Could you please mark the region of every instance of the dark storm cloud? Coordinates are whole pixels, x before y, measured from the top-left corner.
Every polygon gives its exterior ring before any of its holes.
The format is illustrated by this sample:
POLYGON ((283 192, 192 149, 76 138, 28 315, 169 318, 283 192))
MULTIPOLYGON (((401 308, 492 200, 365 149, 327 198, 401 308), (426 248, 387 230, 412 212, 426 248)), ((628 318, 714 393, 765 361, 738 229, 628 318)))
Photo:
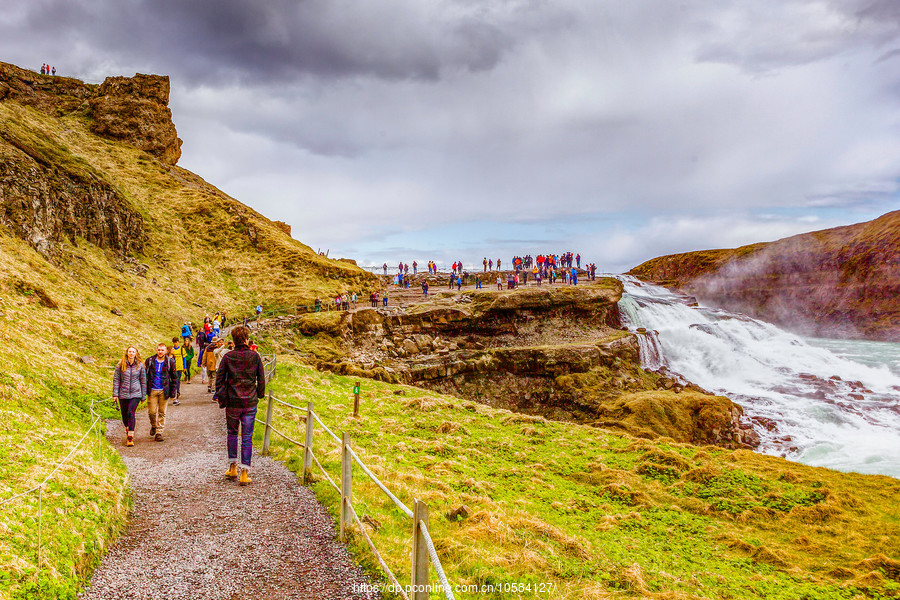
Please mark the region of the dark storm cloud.
POLYGON ((180 73, 195 82, 221 83, 228 80, 261 85, 277 85, 304 75, 329 78, 362 75, 379 78, 436 80, 444 70, 480 71, 494 67, 514 41, 489 19, 476 19, 472 11, 456 10, 440 19, 413 1, 395 0, 364 4, 342 0, 268 0, 259 3, 242 0, 141 0, 134 2, 111 0, 76 2, 69 0, 44 0, 28 4, 26 21, 35 31, 55 31, 61 40, 75 45, 86 43, 104 50, 119 63, 144 63, 159 70, 180 73))
POLYGON ((456 249, 477 249, 477 261, 493 248, 559 243, 576 236, 585 256, 592 247, 612 264, 627 266, 657 253, 739 244, 800 232, 827 210, 845 212, 823 225, 851 220, 849 211, 890 204, 900 189, 900 61, 900 0, 594 0, 269 0, 254 3, 234 0, 0 0, 0 59, 37 69, 44 60, 61 66, 62 73, 99 81, 109 75, 151 72, 172 75, 172 116, 184 141, 182 164, 266 215, 292 224, 296 237, 313 246, 355 248, 364 253, 445 247, 449 258, 464 258, 456 249), (767 212, 779 217, 775 223, 760 218, 767 212))

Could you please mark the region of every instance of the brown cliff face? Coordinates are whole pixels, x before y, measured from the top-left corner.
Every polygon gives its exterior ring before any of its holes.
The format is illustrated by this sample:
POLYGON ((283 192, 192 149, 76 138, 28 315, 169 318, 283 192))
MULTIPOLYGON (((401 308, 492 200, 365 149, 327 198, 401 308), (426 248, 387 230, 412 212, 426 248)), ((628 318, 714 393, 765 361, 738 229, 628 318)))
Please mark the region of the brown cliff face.
POLYGON ((170 87, 168 76, 161 76, 136 74, 133 78, 121 77, 108 77, 100 87, 98 95, 89 101, 90 109, 89 113, 94 122, 91 129, 96 134, 113 139, 124 141, 159 158, 163 163, 176 164, 181 155, 181 143, 171 119, 171 110, 167 107, 170 87))
POLYGON ((133 77, 108 77, 101 86, 86 84, 77 79, 55 76, 46 76, 5 63, 0 62, 0 101, 13 101, 55 116, 77 113, 86 115, 93 121, 91 128, 93 132, 112 139, 124 141, 156 157, 164 163, 174 165, 181 156, 181 143, 171 119, 171 112, 168 107, 169 80, 167 76, 137 74, 133 77))
POLYGON ((0 125, 0 223, 44 255, 52 256, 62 241, 80 237, 100 247, 113 250, 121 256, 141 251, 145 242, 144 220, 122 197, 116 189, 104 180, 86 163, 65 152, 64 146, 59 146, 10 122, 0 125))
POLYGON ((894 211, 873 221, 794 236, 770 243, 747 246, 731 250, 711 250, 659 257, 635 267, 628 273, 641 279, 680 289, 711 305, 751 315, 805 335, 899 341, 900 335, 900 211, 894 211))

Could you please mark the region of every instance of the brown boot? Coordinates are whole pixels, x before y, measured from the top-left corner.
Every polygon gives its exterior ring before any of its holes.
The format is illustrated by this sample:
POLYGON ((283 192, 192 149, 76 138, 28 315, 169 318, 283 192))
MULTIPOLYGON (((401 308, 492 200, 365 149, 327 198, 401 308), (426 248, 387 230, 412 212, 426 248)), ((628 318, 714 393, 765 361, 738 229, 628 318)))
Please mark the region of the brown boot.
POLYGON ((238 477, 237 463, 232 463, 224 476, 229 479, 233 480, 238 477))
POLYGON ((246 469, 241 469, 239 484, 242 486, 249 485, 252 481, 249 475, 249 471, 246 469))

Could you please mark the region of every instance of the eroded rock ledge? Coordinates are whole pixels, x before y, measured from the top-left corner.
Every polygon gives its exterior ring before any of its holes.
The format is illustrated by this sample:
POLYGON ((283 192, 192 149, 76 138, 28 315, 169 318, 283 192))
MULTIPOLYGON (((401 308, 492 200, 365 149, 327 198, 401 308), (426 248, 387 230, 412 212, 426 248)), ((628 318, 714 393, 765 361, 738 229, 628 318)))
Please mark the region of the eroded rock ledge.
POLYGON ((14 101, 55 116, 76 113, 84 114, 92 120, 91 130, 101 136, 125 142, 147 152, 166 164, 175 165, 181 155, 181 141, 178 137, 168 105, 170 86, 168 76, 137 74, 133 77, 109 77, 100 85, 87 84, 74 78, 46 76, 0 61, 0 101, 14 101))
POLYGON ((608 279, 580 287, 548 286, 507 291, 471 291, 418 304, 405 309, 362 308, 348 312, 325 312, 275 319, 267 325, 293 336, 292 346, 312 359, 319 367, 345 374, 412 384, 502 408, 557 419, 591 423, 604 428, 620 429, 641 437, 667 436, 682 442, 752 447, 759 443, 749 424, 742 423, 742 410, 726 398, 709 394, 700 388, 641 368, 636 337, 621 328, 617 304, 623 290, 619 281, 608 279))

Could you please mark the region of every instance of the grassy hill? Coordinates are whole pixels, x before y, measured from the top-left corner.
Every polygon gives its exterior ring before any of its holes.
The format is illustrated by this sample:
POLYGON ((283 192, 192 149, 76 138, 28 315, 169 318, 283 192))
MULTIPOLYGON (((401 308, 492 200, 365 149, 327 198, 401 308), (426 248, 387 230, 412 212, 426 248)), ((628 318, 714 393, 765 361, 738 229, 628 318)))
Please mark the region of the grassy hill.
MULTIPOLYGON (((201 322, 204 315, 225 309, 234 317, 249 313, 259 301, 267 308, 311 302, 316 295, 374 288, 374 277, 348 263, 326 259, 288 236, 280 227, 185 170, 165 162, 127 142, 92 134, 93 119, 76 105, 63 113, 8 98, 0 102, 0 281, 0 485, 0 501, 36 484, 67 454, 90 424, 90 401, 110 396, 110 369, 127 345, 137 345, 143 357, 160 341, 171 340, 184 321, 201 322), (60 236, 41 237, 41 227, 60 236)), ((43 565, 38 566, 37 494, 0 506, 0 598, 70 598, 125 521, 128 505, 126 473, 117 455, 104 443, 99 460, 96 441, 88 441, 43 492, 43 565)), ((110 406, 104 414, 116 416, 110 406)))
POLYGON ((868 222, 803 234, 768 243, 755 244, 734 249, 706 250, 653 258, 628 272, 644 280, 680 289, 712 305, 752 315, 800 333, 819 336, 876 339, 890 341, 900 341, 900 305, 896 301, 900 288, 900 211, 895 211, 868 222))
MULTIPOLYGON (((287 356, 279 356, 279 373, 272 386, 276 397, 303 407, 310 400, 334 432, 349 431, 355 451, 408 507, 416 497, 428 503, 437 550, 452 584, 464 586, 456 598, 575 598, 740 599, 826 600, 900 597, 900 481, 889 477, 850 474, 798 464, 748 451, 676 443, 670 439, 647 440, 620 433, 502 410, 412 387, 364 379, 360 418, 352 418, 352 385, 358 379, 317 371, 287 356), (462 520, 446 516, 465 504, 470 515, 462 520), (509 583, 531 584, 520 592, 503 588, 509 583)), ((409 520, 356 468, 353 502, 372 539, 402 583, 407 584, 411 545, 409 520)), ((340 447, 317 427, 313 447, 333 480, 340 476, 340 447)), ((303 413, 275 404, 274 426, 294 439, 304 440, 303 413)), ((272 433, 272 454, 299 472, 302 468, 302 450, 272 433)), ((314 465, 316 494, 336 514, 339 498, 314 465)), ((375 574, 379 570, 362 537, 356 534, 351 545, 375 574)))

